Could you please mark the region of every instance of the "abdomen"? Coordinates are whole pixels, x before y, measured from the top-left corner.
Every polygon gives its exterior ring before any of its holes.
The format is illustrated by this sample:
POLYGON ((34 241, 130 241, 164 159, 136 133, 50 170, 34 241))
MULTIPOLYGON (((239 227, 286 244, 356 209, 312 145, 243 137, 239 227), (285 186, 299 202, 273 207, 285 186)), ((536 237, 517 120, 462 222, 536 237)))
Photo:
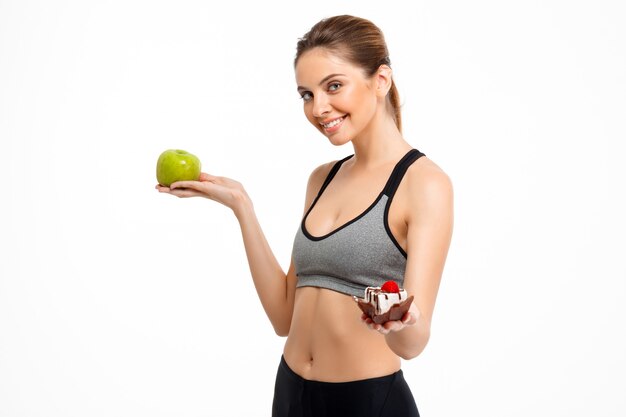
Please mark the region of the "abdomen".
POLYGON ((289 335, 286 342, 284 352, 285 360, 292 370, 306 379, 331 382, 343 382, 388 375, 400 369, 400 360, 387 346, 384 336, 377 332, 368 328, 361 320, 361 312, 351 296, 323 288, 309 287, 301 287, 296 290, 294 310, 289 335))

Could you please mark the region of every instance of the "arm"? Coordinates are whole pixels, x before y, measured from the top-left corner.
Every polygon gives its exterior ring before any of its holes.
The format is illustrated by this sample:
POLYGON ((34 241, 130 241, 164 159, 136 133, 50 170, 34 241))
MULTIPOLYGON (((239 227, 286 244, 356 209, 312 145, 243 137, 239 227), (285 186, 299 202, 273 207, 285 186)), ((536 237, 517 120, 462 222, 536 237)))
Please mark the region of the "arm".
MULTIPOLYGON (((203 173, 198 181, 184 181, 172 184, 169 188, 159 186, 155 187, 161 192, 169 193, 182 198, 200 196, 216 201, 232 209, 239 223, 250 270, 256 290, 262 305, 276 333, 281 336, 286 336, 289 331, 293 310, 296 284, 297 280, 293 260, 286 275, 274 256, 255 214, 252 202, 242 185, 238 182, 224 177, 213 176, 203 173)), ((324 166, 315 170, 309 179, 305 209, 310 205, 321 183, 328 168, 324 166)))
POLYGON ((420 355, 429 340, 431 321, 436 299, 452 235, 453 221, 453 194, 452 185, 446 174, 438 170, 430 170, 419 177, 415 174, 408 182, 407 247, 407 263, 405 275, 404 286, 408 293, 414 295, 415 299, 409 311, 401 321, 390 321, 381 326, 369 322, 370 327, 384 334, 388 345, 397 355, 405 359, 410 359, 420 355))
POLYGON ((265 237, 249 199, 245 198, 238 208, 235 213, 239 223, 250 270, 256 290, 262 305, 276 332, 279 336, 285 336, 289 333, 295 296, 296 278, 294 266, 292 261, 287 274, 284 273, 273 253, 265 237))
POLYGON ((218 202, 230 208, 238 219, 253 281, 263 307, 276 333, 282 336, 288 333, 292 314, 296 280, 293 265, 289 269, 287 275, 282 269, 275 257, 268 243, 255 214, 252 202, 242 185, 234 180, 202 173, 199 181, 183 181, 172 184, 169 188, 157 185, 157 191, 171 194, 181 198, 194 197, 204 197, 218 202))
MULTIPOLYGON (((239 222, 250 269, 256 289, 262 304, 277 334, 285 337, 289 332, 293 311, 297 279, 294 265, 292 261, 286 277, 275 258, 269 246, 256 217, 250 200, 246 195, 241 197, 242 202, 236 205, 234 211, 239 222)), ((311 204, 333 164, 324 164, 313 171, 308 180, 304 210, 306 211, 311 204)))

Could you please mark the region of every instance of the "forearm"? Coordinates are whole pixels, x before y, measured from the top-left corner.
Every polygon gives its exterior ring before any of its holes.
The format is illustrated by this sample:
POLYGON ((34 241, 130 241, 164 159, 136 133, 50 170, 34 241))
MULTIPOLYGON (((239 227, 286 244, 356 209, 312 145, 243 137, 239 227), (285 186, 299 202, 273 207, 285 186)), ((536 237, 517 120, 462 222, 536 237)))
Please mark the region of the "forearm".
POLYGON ((287 282, 286 275, 273 253, 262 230, 254 211, 253 205, 247 195, 243 194, 238 197, 240 201, 233 210, 238 220, 241 230, 244 245, 250 270, 254 284, 262 305, 276 332, 280 334, 285 333, 285 327, 288 331, 291 314, 287 292, 287 282))
POLYGON ((423 351, 427 344, 430 336, 430 322, 420 315, 415 324, 410 326, 404 327, 401 331, 391 332, 385 335, 386 341, 391 350, 403 359, 411 359, 417 356, 423 351))

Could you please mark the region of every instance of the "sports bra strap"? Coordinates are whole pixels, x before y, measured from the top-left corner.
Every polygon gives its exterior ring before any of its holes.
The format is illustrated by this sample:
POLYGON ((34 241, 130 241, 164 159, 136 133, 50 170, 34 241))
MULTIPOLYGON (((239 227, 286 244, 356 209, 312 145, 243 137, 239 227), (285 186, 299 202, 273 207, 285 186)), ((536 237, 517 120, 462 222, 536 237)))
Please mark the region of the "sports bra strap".
POLYGON ((347 160, 353 157, 355 155, 350 155, 338 161, 334 164, 326 178, 317 195, 316 200, 318 199, 332 180, 338 171, 341 165, 347 160))
MULTIPOLYGON (((425 154, 416 149, 412 149, 397 163, 384 188, 383 193, 388 196, 390 201, 392 199, 406 171, 411 164, 425 154)), ((331 169, 320 189, 313 204, 322 194, 339 170, 343 163, 355 155, 350 155, 336 162, 331 169)))
POLYGON ((426 155, 416 149, 412 149, 398 162, 393 171, 383 190, 383 193, 388 196, 389 200, 393 199, 393 197, 405 173, 411 164, 415 161, 421 157, 426 155))

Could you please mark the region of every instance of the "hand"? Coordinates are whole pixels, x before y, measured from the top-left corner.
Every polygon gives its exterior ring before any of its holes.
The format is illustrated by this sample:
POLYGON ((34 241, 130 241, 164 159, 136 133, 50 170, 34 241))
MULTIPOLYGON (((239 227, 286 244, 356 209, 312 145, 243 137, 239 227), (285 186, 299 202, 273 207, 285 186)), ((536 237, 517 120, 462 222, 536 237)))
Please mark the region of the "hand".
POLYGON ((248 196, 242 185, 237 181, 224 177, 219 177, 211 175, 202 172, 198 181, 182 181, 176 182, 167 187, 157 184, 155 188, 162 193, 167 193, 181 198, 196 197, 204 197, 220 203, 230 208, 234 211, 240 203, 246 200, 248 196))
POLYGON ((363 313, 360 319, 371 329, 377 331, 385 336, 390 333, 399 331, 409 326, 413 326, 417 323, 420 313, 415 303, 412 303, 408 311, 404 315, 401 320, 391 320, 381 324, 374 323, 372 319, 367 314, 363 313))

